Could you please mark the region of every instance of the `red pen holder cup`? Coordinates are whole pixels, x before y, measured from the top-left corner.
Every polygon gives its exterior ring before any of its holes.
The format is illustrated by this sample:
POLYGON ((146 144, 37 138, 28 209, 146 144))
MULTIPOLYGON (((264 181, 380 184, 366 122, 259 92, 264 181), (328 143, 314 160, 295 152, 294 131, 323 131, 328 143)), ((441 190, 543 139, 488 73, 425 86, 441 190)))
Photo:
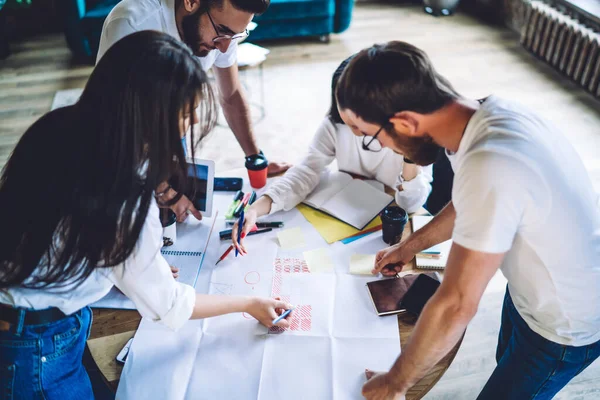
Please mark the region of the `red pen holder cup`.
POLYGON ((259 189, 265 186, 267 182, 267 172, 268 162, 265 158, 259 157, 251 159, 247 159, 245 165, 248 172, 251 188, 259 189))

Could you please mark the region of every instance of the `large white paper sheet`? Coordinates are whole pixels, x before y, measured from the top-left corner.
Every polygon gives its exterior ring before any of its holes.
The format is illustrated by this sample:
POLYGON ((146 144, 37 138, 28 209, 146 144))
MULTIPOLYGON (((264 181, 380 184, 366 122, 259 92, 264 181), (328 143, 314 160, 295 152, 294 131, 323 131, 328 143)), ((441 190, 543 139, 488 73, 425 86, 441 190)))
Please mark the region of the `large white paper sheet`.
POLYGON ((258 395, 260 378, 266 341, 265 337, 250 335, 240 335, 223 337, 206 334, 202 337, 190 378, 185 399, 196 400, 256 399, 258 395))
POLYGON ((258 395, 258 400, 297 399, 333 399, 332 338, 328 337, 305 337, 283 334, 278 337, 269 339, 265 347, 263 366, 261 373, 260 388, 258 395))
MULTIPOLYGON (((143 321, 136 335, 117 393, 117 399, 187 399, 336 400, 359 399, 366 369, 387 370, 401 351, 396 317, 378 317, 373 310, 364 284, 377 277, 359 277, 348 274, 348 264, 351 254, 358 252, 370 253, 386 246, 383 242, 360 242, 351 247, 337 243, 327 248, 336 267, 334 273, 312 273, 303 258, 303 252, 327 246, 314 229, 295 210, 276 217, 286 222, 286 227, 300 227, 305 233, 307 248, 284 250, 279 248, 275 233, 247 238, 246 244, 249 254, 243 257, 229 257, 215 268, 214 263, 230 243, 215 244, 208 252, 196 288, 198 292, 220 295, 276 295, 297 307, 290 319, 291 327, 285 331, 264 329, 248 314, 232 314, 199 321, 190 321, 178 332, 173 333, 151 322, 143 321), (149 370, 148 365, 159 365, 149 370), (159 379, 160 369, 165 374, 159 379)), ((214 231, 222 229, 218 224, 214 231)))
POLYGON ((355 400, 364 399, 361 394, 362 387, 366 381, 365 374, 365 369, 369 369, 373 371, 388 371, 393 364, 400 352, 400 342, 397 336, 396 338, 380 339, 371 339, 367 340, 360 338, 338 338, 333 341, 333 350, 332 354, 333 366, 333 400, 355 400))
POLYGON ((184 399, 190 378, 195 366, 198 351, 203 335, 201 328, 203 321, 191 321, 175 332, 159 324, 143 319, 137 331, 125 364, 116 396, 116 399, 169 399, 173 400, 184 399))
POLYGON ((347 275, 338 275, 335 295, 332 331, 333 336, 337 338, 347 338, 368 339, 369 342, 383 338, 390 338, 396 341, 399 340, 399 330, 397 322, 397 316, 392 316, 380 317, 376 314, 366 287, 366 283, 375 280, 375 278, 358 277, 347 275))

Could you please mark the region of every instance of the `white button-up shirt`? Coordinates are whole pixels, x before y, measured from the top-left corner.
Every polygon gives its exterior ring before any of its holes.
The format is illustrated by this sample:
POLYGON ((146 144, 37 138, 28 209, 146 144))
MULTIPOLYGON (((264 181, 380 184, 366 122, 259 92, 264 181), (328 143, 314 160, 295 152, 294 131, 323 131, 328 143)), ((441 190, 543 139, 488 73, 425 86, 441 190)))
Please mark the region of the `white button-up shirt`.
POLYGON ((108 268, 98 268, 84 281, 78 284, 71 284, 61 288, 28 289, 20 287, 15 287, 0 290, 0 302, 8 305, 39 310, 55 306, 68 315, 104 297, 114 285, 133 301, 141 315, 164 324, 173 329, 178 329, 190 318, 195 302, 195 292, 194 287, 174 281, 169 265, 160 252, 162 245, 162 226, 160 222, 158 206, 153 198, 148 215, 133 253, 125 262, 117 266, 108 268))

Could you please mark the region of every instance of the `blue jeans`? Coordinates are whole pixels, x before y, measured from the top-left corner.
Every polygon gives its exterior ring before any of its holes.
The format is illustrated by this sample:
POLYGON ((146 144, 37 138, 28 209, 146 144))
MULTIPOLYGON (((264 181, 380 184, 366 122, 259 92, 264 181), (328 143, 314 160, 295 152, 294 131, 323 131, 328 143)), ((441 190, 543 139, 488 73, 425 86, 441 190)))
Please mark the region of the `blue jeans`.
POLYGON ((503 306, 501 325, 496 355, 497 366, 477 399, 516 399, 520 400, 531 399, 551 399, 573 378, 581 372, 600 356, 600 341, 586 346, 577 347, 561 345, 546 339, 532 331, 516 310, 507 288, 503 306))
POLYGON ((82 357, 91 326, 92 314, 90 307, 86 307, 67 317, 49 324, 24 326, 12 325, 10 330, 0 332, 0 400, 27 399, 65 400, 70 399, 94 399, 92 387, 86 371, 82 364, 82 357))

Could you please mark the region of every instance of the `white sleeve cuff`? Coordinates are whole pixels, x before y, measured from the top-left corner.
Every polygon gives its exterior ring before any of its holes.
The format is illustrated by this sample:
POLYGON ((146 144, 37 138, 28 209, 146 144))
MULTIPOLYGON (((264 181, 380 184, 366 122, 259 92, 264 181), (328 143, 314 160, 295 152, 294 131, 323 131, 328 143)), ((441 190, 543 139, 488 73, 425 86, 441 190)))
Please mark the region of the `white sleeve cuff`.
POLYGON ((269 188, 264 194, 272 199, 271 209, 270 210, 269 215, 271 215, 275 213, 284 209, 284 203, 280 197, 276 192, 275 190, 271 190, 271 188, 269 188))
POLYGON ((431 186, 424 175, 419 174, 412 181, 404 181, 402 184, 403 191, 396 191, 395 196, 396 203, 402 208, 406 210, 409 214, 418 211, 426 201, 431 191, 431 186))
POLYGON ((168 312, 156 321, 166 326, 175 331, 182 327, 184 323, 190 319, 195 305, 196 295, 194 288, 188 284, 178 283, 177 286, 175 300, 168 312))

